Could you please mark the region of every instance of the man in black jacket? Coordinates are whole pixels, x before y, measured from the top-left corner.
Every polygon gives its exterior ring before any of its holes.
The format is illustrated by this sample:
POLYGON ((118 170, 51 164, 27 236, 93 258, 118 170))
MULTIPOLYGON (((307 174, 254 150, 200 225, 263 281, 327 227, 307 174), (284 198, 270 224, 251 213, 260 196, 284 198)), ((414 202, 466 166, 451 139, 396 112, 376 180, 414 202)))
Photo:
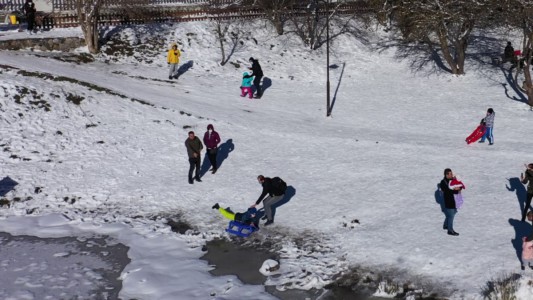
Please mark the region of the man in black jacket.
POLYGON ((444 170, 444 177, 440 184, 440 189, 443 195, 444 203, 444 212, 446 217, 443 225, 443 229, 447 230, 449 235, 456 236, 460 233, 455 232, 453 228, 453 222, 455 215, 457 212, 454 194, 458 194, 462 187, 457 187, 450 190, 449 183, 453 178, 453 173, 451 169, 448 168, 444 170))
POLYGON ((524 222, 529 209, 531 205, 531 202, 533 198, 533 163, 527 164, 527 168, 524 176, 524 173, 522 173, 520 178, 522 183, 524 184, 528 184, 526 201, 521 221, 524 222))
POLYGON ((201 182, 200 176, 201 156, 201 152, 203 148, 202 143, 198 137, 196 137, 194 132, 190 131, 188 134, 188 138, 186 139, 185 144, 187 151, 190 166, 188 176, 189 185, 194 183, 193 178, 193 172, 195 172, 195 176, 194 179, 199 182, 201 182))
POLYGON ((252 207, 254 207, 263 201, 263 206, 265 210, 267 221, 264 225, 267 226, 273 223, 272 206, 284 198, 285 190, 278 190, 278 186, 274 185, 272 178, 264 177, 262 174, 257 177, 258 182, 262 185, 263 189, 261 194, 258 199, 252 207))
POLYGON ((256 91, 256 97, 259 98, 262 96, 262 90, 260 84, 262 76, 263 78, 263 73, 260 65, 257 59, 252 58, 251 56, 249 60, 252 64, 252 66, 250 69, 252 70, 252 74, 250 75, 245 76, 246 78, 250 77, 255 76, 253 83, 255 87, 256 91))

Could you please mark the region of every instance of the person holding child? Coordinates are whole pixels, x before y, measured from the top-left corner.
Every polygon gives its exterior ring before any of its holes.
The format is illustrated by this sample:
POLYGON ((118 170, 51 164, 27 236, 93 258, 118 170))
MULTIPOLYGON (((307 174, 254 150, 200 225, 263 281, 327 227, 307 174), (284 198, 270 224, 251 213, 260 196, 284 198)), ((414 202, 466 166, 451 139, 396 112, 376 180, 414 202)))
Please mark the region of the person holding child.
MULTIPOLYGON (((443 230, 447 230, 448 235, 457 236, 460 234, 454 231, 453 224, 454 218, 457 212, 456 199, 455 195, 459 194, 462 188, 461 186, 453 186, 453 189, 450 184, 454 178, 452 170, 447 167, 444 171, 444 177, 440 183, 440 189, 443 195, 444 203, 444 208, 445 218, 443 226, 443 230)), ((461 182, 460 185, 464 186, 461 182)))

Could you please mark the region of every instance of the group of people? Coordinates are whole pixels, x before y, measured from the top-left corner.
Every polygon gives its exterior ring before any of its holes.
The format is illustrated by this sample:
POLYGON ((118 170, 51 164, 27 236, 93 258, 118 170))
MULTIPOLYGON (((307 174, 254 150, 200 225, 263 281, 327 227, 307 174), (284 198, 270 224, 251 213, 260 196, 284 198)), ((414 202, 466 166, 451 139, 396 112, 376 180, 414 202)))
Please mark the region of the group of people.
MULTIPOLYGON (((249 61, 251 63, 251 67, 249 67, 250 72, 244 72, 243 75, 241 85, 241 97, 248 95, 249 99, 252 99, 254 96, 254 92, 252 86, 255 88, 255 98, 261 98, 263 93, 261 85, 260 85, 262 77, 264 76, 263 72, 258 60, 250 56, 249 61)), ((169 75, 168 77, 170 80, 178 78, 178 66, 180 61, 181 53, 176 43, 173 43, 167 53, 167 63, 169 67, 169 75)))
MULTIPOLYGON (((443 197, 443 210, 445 217, 443 228, 449 235, 456 236, 460 235, 454 230, 453 221, 458 209, 462 206, 463 202, 461 191, 467 187, 460 181, 454 175, 451 169, 447 168, 444 171, 444 177, 440 182, 439 187, 443 197)), ((476 132, 484 132, 480 139, 479 143, 484 143, 487 138, 490 146, 494 144, 493 130, 495 117, 495 112, 493 108, 489 108, 486 113, 486 116, 482 119, 480 124, 471 136, 467 137, 466 142, 470 144, 475 138, 472 139, 476 132)), ((522 221, 524 221, 525 215, 531 203, 531 197, 528 196, 527 204, 523 216, 522 221)), ((521 178, 522 182, 527 183, 528 178, 521 178)), ((531 164, 531 165, 533 169, 533 164, 531 164)))
MULTIPOLYGON (((189 131, 185 144, 188 156, 189 164, 188 180, 189 184, 194 184, 194 181, 202 182, 200 172, 202 151, 205 145, 207 156, 210 162, 212 168, 210 170, 214 175, 217 171, 218 167, 217 160, 218 146, 221 141, 220 135, 215 130, 213 125, 209 124, 203 138, 203 144, 193 131, 189 131)), ((262 186, 262 192, 256 202, 249 207, 254 208, 262 202, 265 215, 263 219, 267 220, 264 225, 267 226, 274 223, 273 207, 283 199, 287 188, 286 184, 281 178, 277 177, 271 178, 260 175, 256 178, 262 186)), ((220 208, 217 202, 212 209, 218 209, 222 215, 229 219, 254 225, 258 228, 259 223, 250 212, 250 210, 244 213, 234 213, 228 209, 220 208)))
POLYGON ((215 175, 218 166, 217 161, 218 145, 221 141, 220 136, 212 124, 209 124, 203 138, 203 144, 193 131, 188 131, 188 137, 185 142, 190 166, 188 174, 188 180, 189 184, 193 184, 195 180, 201 182, 200 174, 201 162, 201 152, 205 146, 207 150, 207 155, 212 167, 210 170, 215 175))

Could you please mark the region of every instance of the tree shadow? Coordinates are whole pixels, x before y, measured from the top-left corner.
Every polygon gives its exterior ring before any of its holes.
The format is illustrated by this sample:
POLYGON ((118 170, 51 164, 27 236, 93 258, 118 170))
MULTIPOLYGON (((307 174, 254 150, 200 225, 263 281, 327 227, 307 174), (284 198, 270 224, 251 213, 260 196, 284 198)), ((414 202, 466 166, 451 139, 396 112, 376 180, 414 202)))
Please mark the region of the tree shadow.
POLYGON ((271 206, 273 219, 276 213, 276 209, 281 206, 286 204, 287 203, 295 196, 296 192, 295 188, 292 186, 287 186, 283 199, 271 206))
POLYGON ((509 220, 509 224, 513 227, 515 231, 515 235, 514 239, 510 240, 515 250, 517 258, 518 258, 522 265, 522 260, 521 256, 522 252, 522 238, 531 234, 532 230, 532 228, 530 224, 526 222, 522 222, 519 220, 510 218, 509 220))
POLYGON ((188 62, 182 65, 178 68, 177 75, 175 75, 175 78, 178 79, 181 75, 185 73, 194 66, 194 62, 193 60, 189 60, 188 62))
POLYGON ((15 181, 8 176, 7 176, 0 180, 0 197, 2 197, 4 196, 12 190, 14 190, 14 187, 19 183, 15 181))
POLYGON ((506 97, 512 100, 520 102, 527 103, 527 98, 524 94, 518 87, 518 83, 516 83, 514 78, 513 76, 513 72, 514 68, 507 70, 501 66, 500 67, 500 68, 507 82, 511 88, 519 97, 519 98, 512 96, 509 95, 509 91, 507 87, 507 84, 503 83, 502 84, 506 97))
MULTIPOLYGON (((339 79, 334 95, 329 110, 330 114, 332 112, 337 98, 337 94, 342 80, 343 74, 345 69, 346 63, 343 63, 343 65, 339 79)), ((332 68, 332 66, 329 66, 329 68, 332 68)))
POLYGON ((511 192, 515 192, 519 205, 521 213, 522 215, 525 207, 525 201, 527 196, 527 192, 524 186, 518 177, 508 178, 509 183, 509 187, 507 184, 506 186, 507 190, 511 192))

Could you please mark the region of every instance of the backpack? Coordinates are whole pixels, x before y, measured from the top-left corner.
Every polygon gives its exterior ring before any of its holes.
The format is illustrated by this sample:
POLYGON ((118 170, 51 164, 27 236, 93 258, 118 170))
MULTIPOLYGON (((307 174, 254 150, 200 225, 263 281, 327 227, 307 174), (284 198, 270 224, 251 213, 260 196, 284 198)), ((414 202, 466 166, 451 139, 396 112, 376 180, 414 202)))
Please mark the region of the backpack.
POLYGON ((279 196, 284 194, 287 188, 287 184, 280 178, 279 177, 275 177, 271 179, 272 187, 272 194, 276 196, 279 196))

